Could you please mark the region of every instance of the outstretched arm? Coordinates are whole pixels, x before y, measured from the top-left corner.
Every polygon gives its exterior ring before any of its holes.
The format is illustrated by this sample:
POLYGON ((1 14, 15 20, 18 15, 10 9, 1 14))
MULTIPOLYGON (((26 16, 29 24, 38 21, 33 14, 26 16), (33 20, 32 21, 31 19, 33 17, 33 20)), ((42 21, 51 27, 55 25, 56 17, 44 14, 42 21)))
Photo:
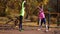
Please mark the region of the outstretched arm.
POLYGON ((43 10, 43 6, 42 4, 42 8, 43 10))
POLYGON ((22 4, 22 9, 24 7, 24 3, 27 1, 23 1, 22 4))

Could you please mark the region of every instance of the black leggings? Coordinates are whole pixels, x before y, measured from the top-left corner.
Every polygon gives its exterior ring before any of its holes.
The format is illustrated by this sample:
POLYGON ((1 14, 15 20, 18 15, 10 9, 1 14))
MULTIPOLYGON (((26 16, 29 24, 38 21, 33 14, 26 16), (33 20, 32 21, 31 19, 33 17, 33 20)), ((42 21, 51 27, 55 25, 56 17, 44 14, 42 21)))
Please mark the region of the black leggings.
POLYGON ((46 19, 44 18, 42 19, 41 20, 41 25, 44 23, 46 26, 46 19))
POLYGON ((23 16, 20 16, 19 28, 20 29, 22 29, 22 22, 23 16))

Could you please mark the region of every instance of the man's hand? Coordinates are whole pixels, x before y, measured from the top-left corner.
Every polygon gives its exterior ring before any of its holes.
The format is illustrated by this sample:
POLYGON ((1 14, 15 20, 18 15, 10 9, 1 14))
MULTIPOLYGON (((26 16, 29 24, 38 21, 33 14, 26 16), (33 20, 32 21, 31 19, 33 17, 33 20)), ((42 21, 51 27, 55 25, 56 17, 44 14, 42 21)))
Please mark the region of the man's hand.
POLYGON ((26 1, 23 2, 26 3, 26 1))

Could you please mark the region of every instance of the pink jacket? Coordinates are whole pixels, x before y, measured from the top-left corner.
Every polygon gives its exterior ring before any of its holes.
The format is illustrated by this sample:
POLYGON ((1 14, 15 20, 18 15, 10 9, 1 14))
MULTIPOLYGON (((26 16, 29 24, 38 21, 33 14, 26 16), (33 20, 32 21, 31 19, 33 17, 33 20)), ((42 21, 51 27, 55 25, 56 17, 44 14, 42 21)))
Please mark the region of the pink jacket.
POLYGON ((45 16, 44 12, 42 8, 40 8, 39 15, 39 19, 41 19, 45 18, 45 16))

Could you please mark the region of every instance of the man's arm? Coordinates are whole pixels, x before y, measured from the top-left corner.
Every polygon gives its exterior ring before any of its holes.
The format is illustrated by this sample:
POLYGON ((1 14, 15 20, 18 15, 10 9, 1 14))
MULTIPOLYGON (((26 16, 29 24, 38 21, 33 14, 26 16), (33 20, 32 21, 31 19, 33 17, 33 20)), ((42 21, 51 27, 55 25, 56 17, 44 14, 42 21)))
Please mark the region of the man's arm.
POLYGON ((22 4, 22 9, 24 7, 24 3, 27 1, 23 1, 22 4))

